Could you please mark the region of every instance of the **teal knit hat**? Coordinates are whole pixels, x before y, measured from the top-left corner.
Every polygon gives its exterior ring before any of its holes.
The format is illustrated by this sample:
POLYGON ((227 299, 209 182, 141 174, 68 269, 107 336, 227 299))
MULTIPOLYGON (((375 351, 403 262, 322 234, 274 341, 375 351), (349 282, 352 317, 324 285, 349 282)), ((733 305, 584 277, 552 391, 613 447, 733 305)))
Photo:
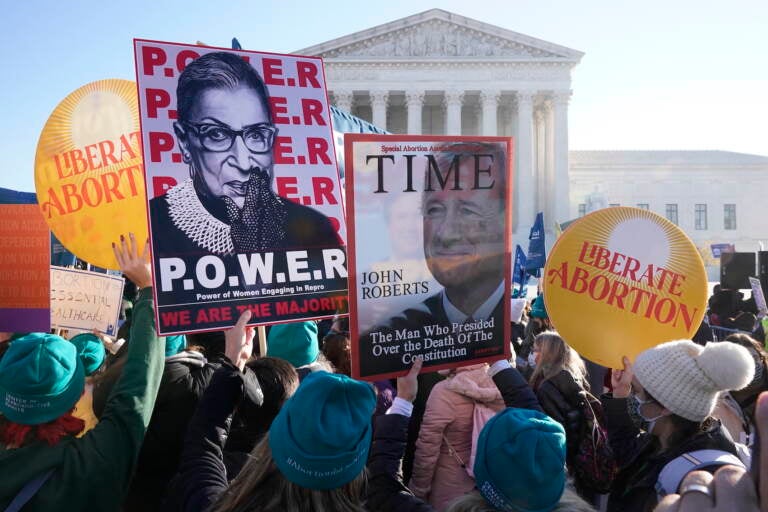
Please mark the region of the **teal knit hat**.
POLYGON ((86 376, 90 376, 100 368, 104 361, 106 353, 103 343, 96 335, 89 333, 81 333, 68 340, 75 345, 78 355, 83 363, 86 376))
POLYGON ((317 337, 317 323, 310 321, 296 322, 274 325, 270 329, 268 337, 267 356, 284 359, 289 362, 296 368, 310 364, 317 359, 319 352, 317 337))
POLYGON ((0 413, 13 422, 26 425, 36 425, 51 421, 69 412, 75 405, 83 393, 85 381, 84 365, 77 353, 75 345, 59 336, 41 333, 32 333, 11 342, 0 362, 0 413))
POLYGON ((566 444, 564 428, 557 422, 541 412, 528 409, 507 408, 497 414, 488 421, 478 437, 474 470, 476 486, 487 502, 499 510, 517 512, 549 512, 557 505, 564 490, 566 480, 565 465, 566 444))
POLYGON ((543 293, 535 298, 532 304, 530 315, 532 317, 544 318, 548 318, 548 316, 544 302, 543 293))
POLYGON ((183 335, 173 335, 165 337, 165 357, 169 357, 177 354, 183 350, 187 345, 186 341, 186 337, 183 335))
POLYGON ((371 384, 354 380, 346 376, 319 371, 309 374, 302 382, 294 395, 285 403, 270 427, 269 442, 275 464, 285 478, 301 487, 318 490, 326 490, 338 488, 348 483, 360 474, 366 463, 372 435, 371 419, 376 405, 376 398, 371 384))

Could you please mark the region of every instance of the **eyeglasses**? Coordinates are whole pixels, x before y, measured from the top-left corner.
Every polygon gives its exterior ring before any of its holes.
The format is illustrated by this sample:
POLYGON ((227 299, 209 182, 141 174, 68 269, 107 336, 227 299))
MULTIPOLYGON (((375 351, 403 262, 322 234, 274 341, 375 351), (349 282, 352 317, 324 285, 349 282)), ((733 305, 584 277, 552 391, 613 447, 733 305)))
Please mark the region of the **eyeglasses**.
POLYGON ((196 124, 187 122, 182 123, 194 131, 204 149, 213 152, 221 152, 228 151, 232 146, 236 137, 240 136, 248 150, 255 153, 266 153, 272 149, 278 128, 269 124, 258 124, 248 127, 243 130, 234 130, 224 125, 207 123, 196 124))

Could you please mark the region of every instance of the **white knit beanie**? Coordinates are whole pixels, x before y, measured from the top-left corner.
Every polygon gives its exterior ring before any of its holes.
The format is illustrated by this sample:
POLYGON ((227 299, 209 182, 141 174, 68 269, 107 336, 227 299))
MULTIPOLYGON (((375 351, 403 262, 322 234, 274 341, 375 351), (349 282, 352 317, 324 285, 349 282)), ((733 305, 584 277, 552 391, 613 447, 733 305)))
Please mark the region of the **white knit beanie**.
POLYGON ((709 343, 703 347, 689 340, 679 340, 663 343, 645 351, 638 355, 634 364, 634 374, 645 390, 662 405, 674 414, 695 422, 700 422, 712 414, 719 391, 739 390, 748 385, 754 377, 754 360, 747 349, 734 343, 709 343))

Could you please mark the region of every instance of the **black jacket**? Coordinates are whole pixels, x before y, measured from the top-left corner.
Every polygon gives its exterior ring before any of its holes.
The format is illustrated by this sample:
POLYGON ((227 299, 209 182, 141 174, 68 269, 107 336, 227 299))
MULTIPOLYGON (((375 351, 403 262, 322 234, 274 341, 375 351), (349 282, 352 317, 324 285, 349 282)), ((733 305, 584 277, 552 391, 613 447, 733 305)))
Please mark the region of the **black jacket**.
POLYGON ((561 424, 566 432, 567 452, 567 461, 571 466, 571 460, 577 450, 581 427, 584 417, 582 412, 578 405, 579 399, 579 394, 583 389, 568 371, 562 370, 559 374, 543 381, 536 390, 537 399, 546 414, 561 424))
MULTIPOLYGON (((368 510, 379 512, 430 512, 434 510, 430 505, 413 495, 404 483, 401 468, 401 461, 406 445, 409 418, 399 414, 381 415, 377 418, 373 443, 367 467, 369 472, 367 503, 368 510)), ((535 395, 522 376, 516 369, 510 368, 497 373, 493 379, 500 391, 507 407, 527 408, 542 411, 535 395)))
POLYGON ((659 444, 654 436, 639 431, 632 422, 627 411, 626 399, 613 398, 609 395, 603 395, 602 400, 610 443, 617 461, 621 469, 615 480, 609 498, 607 511, 612 512, 650 512, 656 507, 658 500, 655 486, 660 472, 668 462, 685 453, 697 450, 708 449, 722 450, 736 455, 735 446, 724 433, 719 422, 712 420, 709 427, 684 440, 665 452, 659 453, 659 444))
MULTIPOLYGON (((219 358, 209 363, 201 353, 190 351, 184 351, 166 359, 162 379, 149 426, 138 459, 137 468, 124 504, 123 511, 149 511, 158 510, 169 482, 177 470, 180 460, 185 432, 199 400, 208 384, 214 372, 222 364, 219 358)), ((112 377, 118 377, 122 372, 122 365, 118 364, 110 368, 105 376, 94 389, 94 410, 98 417, 102 410, 102 406, 112 389, 112 377)))
POLYGON ((226 443, 233 414, 239 402, 248 395, 248 399, 258 403, 263 402, 263 395, 254 374, 241 372, 227 360, 224 360, 220 368, 215 372, 207 389, 204 393, 193 416, 188 429, 181 458, 179 484, 181 510, 195 512, 207 510, 228 487, 228 474, 224 459, 224 447, 226 443))

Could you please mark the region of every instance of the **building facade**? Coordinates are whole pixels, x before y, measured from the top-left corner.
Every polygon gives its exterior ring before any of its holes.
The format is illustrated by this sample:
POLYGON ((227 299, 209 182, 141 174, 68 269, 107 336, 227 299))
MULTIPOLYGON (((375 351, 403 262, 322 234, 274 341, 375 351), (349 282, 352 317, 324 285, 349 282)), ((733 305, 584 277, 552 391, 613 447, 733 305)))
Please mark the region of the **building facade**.
POLYGON ((514 236, 516 242, 524 243, 537 211, 544 211, 547 219, 568 219, 570 214, 568 182, 568 105, 571 92, 571 71, 584 54, 577 51, 438 9, 434 9, 300 50, 295 53, 323 56, 331 100, 336 106, 393 133, 445 135, 494 135, 515 137, 514 236))
POLYGON ((768 188, 768 157, 720 151, 570 151, 570 192, 571 218, 577 218, 594 209, 612 206, 630 206, 648 209, 679 225, 696 245, 707 267, 710 280, 717 281, 719 277, 719 260, 712 255, 711 244, 733 243, 737 251, 754 252, 768 247, 768 221, 763 204, 765 192, 768 188))
POLYGON ((768 189, 768 157, 716 151, 568 151, 568 106, 571 93, 571 72, 584 53, 438 9, 434 9, 296 51, 300 54, 323 56, 330 98, 336 106, 393 133, 445 135, 494 135, 515 137, 514 241, 525 247, 536 212, 543 211, 549 248, 552 244, 554 223, 566 222, 597 208, 619 205, 647 208, 679 224, 699 248, 712 281, 718 278, 719 261, 711 255, 711 243, 734 243, 738 251, 755 251, 768 242, 768 221, 762 211, 761 193, 768 189))

